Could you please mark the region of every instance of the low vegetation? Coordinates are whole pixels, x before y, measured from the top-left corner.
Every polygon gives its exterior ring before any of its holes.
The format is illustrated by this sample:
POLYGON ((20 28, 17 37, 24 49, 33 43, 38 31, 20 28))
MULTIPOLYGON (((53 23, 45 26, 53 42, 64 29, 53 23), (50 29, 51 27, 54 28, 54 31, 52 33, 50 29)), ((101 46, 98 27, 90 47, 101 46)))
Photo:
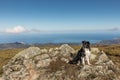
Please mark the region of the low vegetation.
POLYGON ((48 67, 49 71, 48 72, 52 73, 52 72, 57 72, 57 71, 64 71, 64 73, 61 75, 63 79, 65 79, 65 76, 68 76, 71 77, 72 80, 80 80, 78 79, 78 74, 80 70, 82 68, 78 66, 75 65, 67 64, 65 62, 61 61, 59 58, 56 61, 52 61, 48 67), (64 70, 65 70, 65 71, 64 70))
POLYGON ((106 46, 102 47, 104 46, 100 47, 99 48, 99 49, 104 51, 105 52, 107 53, 105 54, 116 56, 120 56, 120 45, 113 45, 109 46, 106 46))

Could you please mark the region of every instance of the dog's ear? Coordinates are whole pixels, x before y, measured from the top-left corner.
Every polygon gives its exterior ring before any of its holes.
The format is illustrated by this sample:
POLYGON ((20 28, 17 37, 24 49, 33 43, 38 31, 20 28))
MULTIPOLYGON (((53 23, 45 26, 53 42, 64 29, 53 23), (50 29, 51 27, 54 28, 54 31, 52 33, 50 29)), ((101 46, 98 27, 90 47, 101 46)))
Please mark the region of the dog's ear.
POLYGON ((87 43, 88 44, 90 45, 90 42, 88 40, 87 43))
POLYGON ((84 42, 86 41, 82 41, 82 44, 86 43, 84 42))

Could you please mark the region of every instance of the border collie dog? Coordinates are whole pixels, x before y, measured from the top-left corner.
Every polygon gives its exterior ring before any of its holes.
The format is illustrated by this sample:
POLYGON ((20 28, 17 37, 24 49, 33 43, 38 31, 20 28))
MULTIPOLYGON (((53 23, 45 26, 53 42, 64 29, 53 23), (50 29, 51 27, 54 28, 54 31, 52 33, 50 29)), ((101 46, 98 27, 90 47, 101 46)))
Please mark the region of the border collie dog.
POLYGON ((77 64, 79 60, 80 62, 81 63, 84 65, 85 65, 85 60, 86 60, 88 65, 91 65, 89 59, 90 61, 90 56, 91 52, 90 43, 89 41, 82 41, 82 46, 80 50, 79 50, 77 54, 73 59, 74 60, 69 61, 70 64, 77 64))

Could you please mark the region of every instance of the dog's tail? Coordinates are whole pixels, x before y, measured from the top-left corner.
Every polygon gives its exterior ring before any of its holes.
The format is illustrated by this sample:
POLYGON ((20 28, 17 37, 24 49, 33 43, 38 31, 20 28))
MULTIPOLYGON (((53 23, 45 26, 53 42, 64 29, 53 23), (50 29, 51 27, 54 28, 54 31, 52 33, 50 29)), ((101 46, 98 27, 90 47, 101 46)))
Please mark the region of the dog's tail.
POLYGON ((74 61, 72 60, 67 63, 71 64, 77 64, 77 61, 74 61))
POLYGON ((73 58, 74 59, 68 62, 70 64, 77 64, 79 60, 79 57, 77 55, 73 58))

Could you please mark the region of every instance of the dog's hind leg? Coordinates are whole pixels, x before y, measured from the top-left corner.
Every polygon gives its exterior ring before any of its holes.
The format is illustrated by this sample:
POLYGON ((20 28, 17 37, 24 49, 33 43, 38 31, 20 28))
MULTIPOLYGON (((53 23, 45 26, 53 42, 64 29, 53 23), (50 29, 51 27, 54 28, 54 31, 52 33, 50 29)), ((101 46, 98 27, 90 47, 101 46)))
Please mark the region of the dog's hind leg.
POLYGON ((82 58, 79 58, 80 63, 82 66, 82 58))
POLYGON ((85 58, 83 56, 81 60, 82 60, 82 65, 85 65, 85 58))

